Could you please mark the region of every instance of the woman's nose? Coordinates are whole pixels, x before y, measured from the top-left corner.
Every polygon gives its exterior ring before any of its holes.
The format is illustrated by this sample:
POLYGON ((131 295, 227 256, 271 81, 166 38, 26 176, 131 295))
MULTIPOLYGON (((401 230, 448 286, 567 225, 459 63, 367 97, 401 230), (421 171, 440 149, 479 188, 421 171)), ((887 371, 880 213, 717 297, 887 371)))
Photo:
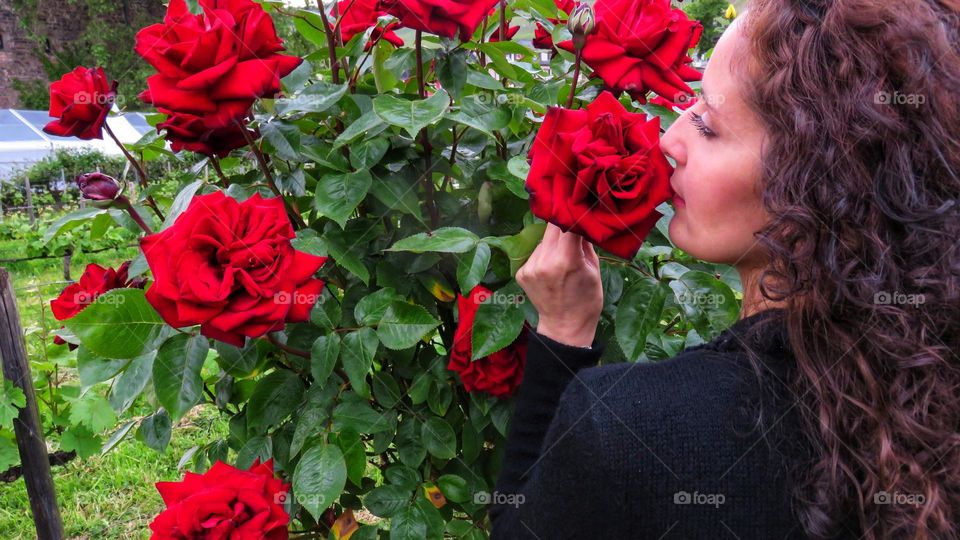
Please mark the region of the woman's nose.
POLYGON ((664 155, 671 159, 678 165, 683 161, 683 152, 678 133, 678 121, 675 121, 667 131, 661 136, 659 146, 664 155))

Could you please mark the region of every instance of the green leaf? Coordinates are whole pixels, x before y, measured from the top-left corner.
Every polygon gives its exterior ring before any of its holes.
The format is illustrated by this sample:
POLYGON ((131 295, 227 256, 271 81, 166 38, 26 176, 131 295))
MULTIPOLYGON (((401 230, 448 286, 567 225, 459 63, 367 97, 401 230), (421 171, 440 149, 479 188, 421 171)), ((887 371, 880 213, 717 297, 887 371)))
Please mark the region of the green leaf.
POLYGON ((173 224, 179 215, 188 208, 189 204, 197 192, 205 183, 201 180, 196 180, 183 188, 176 196, 172 204, 168 209, 161 229, 165 229, 173 224))
POLYGON ((151 448, 158 452, 163 452, 169 443, 171 435, 171 420, 169 415, 164 409, 160 409, 155 413, 143 419, 140 424, 136 433, 136 438, 151 448))
POLYGON ((153 343, 164 324, 162 320, 145 298, 143 289, 122 288, 109 291, 99 297, 75 316, 64 321, 65 325, 79 338, 83 345, 99 356, 106 358, 133 358, 144 354, 153 343))
POLYGON ((408 251, 416 253, 431 252, 464 253, 475 248, 479 239, 473 232, 459 227, 441 227, 431 232, 419 233, 398 241, 385 251, 408 251))
POLYGON ((373 183, 370 190, 375 199, 382 203, 390 210, 396 210, 413 216, 419 221, 426 226, 421 214, 420 206, 415 187, 399 176, 390 176, 388 177, 377 177, 373 183))
POLYGON ((258 350, 254 342, 252 342, 242 349, 226 343, 218 341, 214 341, 214 348, 217 353, 217 363, 225 372, 234 377, 239 378, 243 378, 249 375, 256 367, 259 360, 258 350))
POLYGON ((265 140, 269 142, 274 149, 278 157, 294 161, 299 161, 301 157, 301 132, 297 126, 278 122, 261 123, 260 130, 265 140))
POLYGON ((384 414, 379 413, 363 401, 347 401, 339 404, 333 412, 334 430, 351 429, 361 434, 369 434, 390 429, 391 425, 384 414))
POLYGON ((739 307, 733 290, 726 284, 712 275, 705 272, 693 270, 684 274, 677 280, 670 282, 670 286, 673 290, 677 301, 683 309, 688 319, 692 321, 699 334, 706 340, 711 339, 738 320, 739 312, 739 307))
POLYGON ((358 394, 366 398, 370 398, 370 390, 366 378, 372 366, 379 344, 377 334, 370 328, 362 328, 344 335, 341 353, 342 364, 353 388, 358 394))
POLYGON ((153 372, 153 362, 157 355, 157 351, 151 351, 144 355, 134 358, 113 384, 113 388, 110 391, 110 405, 117 414, 121 414, 129 408, 146 387, 153 372))
POLYGON ((174 419, 178 419, 197 403, 202 397, 203 383, 201 372, 209 347, 207 338, 200 336, 192 336, 188 334, 177 334, 163 343, 158 351, 153 367, 154 384, 157 398, 174 419))
POLYGON ((305 387, 303 382, 298 375, 288 370, 282 369, 273 372, 259 380, 246 408, 247 416, 248 433, 259 434, 276 425, 284 418, 296 410, 302 398, 305 387))
POLYGON ((449 104, 449 96, 445 90, 441 89, 426 99, 409 100, 387 95, 381 95, 373 99, 373 109, 382 120, 405 130, 414 139, 421 129, 441 119, 449 104))
POLYGON ((345 227, 347 221, 353 212, 366 195, 372 183, 372 177, 366 169, 352 173, 340 174, 331 174, 321 177, 317 184, 315 198, 315 204, 318 210, 338 223, 341 228, 345 227))
POLYGON ((442 87, 449 90, 454 99, 459 100, 462 96, 464 86, 467 80, 467 58, 470 53, 466 50, 462 49, 457 49, 447 54, 441 55, 436 62, 436 73, 442 87))
POLYGON ((487 271, 491 255, 491 251, 489 245, 485 242, 480 241, 474 249, 462 255, 456 256, 457 260, 457 278, 461 291, 467 293, 480 283, 487 271))
POLYGON ((388 484, 375 488, 363 499, 365 507, 372 513, 377 516, 385 518, 389 518, 393 516, 408 504, 411 498, 411 490, 398 486, 388 484))
POLYGON ((377 328, 377 334, 384 345, 388 348, 396 350, 402 350, 413 346, 431 331, 440 325, 440 321, 436 319, 421 306, 401 301, 394 301, 385 312, 377 328))
POLYGON ((615 334, 623 352, 628 361, 634 362, 640 359, 646 345, 647 336, 658 327, 668 290, 660 282, 650 279, 641 279, 629 289, 617 305, 615 324, 615 334))
POLYGON ((0 394, 0 427, 10 428, 13 419, 18 417, 19 413, 18 409, 26 408, 26 398, 22 389, 16 386, 10 380, 3 380, 2 389, 3 394, 0 394))
POLYGON ((77 349, 77 369, 81 384, 81 389, 86 389, 96 384, 110 379, 117 375, 131 360, 125 359, 109 359, 100 357, 95 354, 86 347, 82 346, 77 349))
POLYGON ((80 458, 85 459, 96 455, 100 450, 101 446, 99 437, 91 432, 88 428, 82 425, 75 425, 67 428, 62 435, 60 443, 60 449, 64 451, 75 451, 80 458))
POLYGON ((324 25, 320 16, 317 12, 304 9, 297 11, 297 16, 292 18, 295 27, 301 35, 314 45, 325 49, 327 45, 327 39, 324 25))
POLYGON ((316 519, 320 519, 323 513, 339 496, 346 484, 347 470, 342 452, 336 445, 322 445, 311 447, 305 452, 296 467, 293 477, 293 489, 299 503, 316 519))
POLYGON ((257 435, 248 439, 238 452, 235 465, 241 469, 248 469, 257 458, 262 462, 267 460, 273 457, 273 441, 271 437, 266 435, 257 435))
POLYGON ((385 127, 380 117, 372 110, 365 113, 348 125, 346 129, 340 134, 334 142, 333 148, 336 149, 351 142, 362 135, 374 135, 381 132, 385 127))
POLYGON ((424 540, 428 538, 428 527, 426 518, 418 507, 411 505, 401 510, 391 518, 390 540, 424 540))
POLYGON ((512 64, 506 57, 504 51, 497 47, 495 43, 484 43, 479 45, 479 49, 490 58, 496 71, 505 76, 511 79, 517 79, 518 75, 512 64))
POLYGON ((421 431, 421 435, 424 446, 429 453, 434 456, 441 459, 450 459, 456 456, 457 446, 456 434, 448 422, 442 418, 436 417, 430 417, 422 424, 421 431))
POLYGON ((317 385, 324 386, 335 368, 336 362, 340 353, 341 343, 338 334, 320 335, 314 342, 311 348, 311 373, 317 385))
POLYGON ((472 497, 466 480, 459 476, 451 474, 441 475, 437 480, 437 484, 441 491, 448 500, 459 503, 466 502, 472 497))
POLYGON ((521 232, 513 236, 501 237, 488 237, 483 239, 492 246, 501 250, 508 256, 510 264, 511 275, 515 275, 517 270, 523 265, 539 243, 543 235, 546 228, 546 223, 531 223, 523 228, 521 232))
POLYGON ((385 408, 389 409, 395 406, 402 398, 402 394, 399 386, 394 377, 388 371, 377 371, 373 377, 373 394, 378 402, 385 408))
POLYGON ((72 403, 70 409, 70 421, 77 425, 83 425, 89 428, 92 433, 99 433, 114 425, 116 421, 116 417, 114 412, 107 400, 101 396, 90 392, 72 403))
POLYGON ((389 307, 395 301, 403 301, 403 296, 398 293, 391 287, 385 287, 377 291, 362 298, 356 305, 354 309, 354 318, 359 325, 368 326, 374 326, 378 324, 389 307))
POLYGON ((497 291, 483 299, 476 312, 472 334, 472 360, 485 357, 510 345, 519 335, 522 330, 525 317, 519 304, 523 299, 522 292, 514 283, 497 291))
POLYGON ((322 81, 316 81, 291 98, 285 99, 279 99, 274 102, 277 113, 281 115, 304 112, 309 113, 317 113, 325 111, 337 103, 347 91, 347 84, 341 84, 337 85, 322 81))
POLYGON ((306 406, 299 412, 293 436, 291 440, 289 453, 291 457, 296 456, 310 437, 327 428, 327 422, 330 417, 333 401, 338 390, 336 385, 327 385, 323 387, 316 385, 310 388, 306 394, 306 406))
POLYGON ((363 142, 351 148, 349 159, 352 166, 358 170, 367 170, 379 164, 381 160, 389 148, 389 142, 387 139, 378 137, 363 142))
POLYGON ((89 221, 96 216, 108 212, 107 209, 91 207, 77 210, 67 214, 56 220, 45 232, 41 241, 45 244, 58 235, 69 231, 89 221))
POLYGON ((342 451, 347 469, 347 474, 350 481, 359 487, 362 483, 367 464, 366 457, 366 447, 359 434, 352 430, 345 430, 341 432, 333 435, 333 440, 342 451))
POLYGON ((112 450, 129 434, 136 422, 135 420, 131 420, 124 423, 121 427, 114 431, 103 445, 100 451, 101 455, 108 453, 112 450))

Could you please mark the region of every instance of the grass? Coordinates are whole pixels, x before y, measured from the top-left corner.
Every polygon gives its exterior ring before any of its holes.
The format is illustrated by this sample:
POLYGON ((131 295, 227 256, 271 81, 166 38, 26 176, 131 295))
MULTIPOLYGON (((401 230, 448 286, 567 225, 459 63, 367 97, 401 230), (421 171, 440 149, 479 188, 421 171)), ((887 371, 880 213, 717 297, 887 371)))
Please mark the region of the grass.
MULTIPOLYGON (((52 469, 60 510, 67 538, 108 540, 150 538, 148 524, 162 509, 162 501, 154 486, 155 481, 179 480, 183 474, 177 467, 180 458, 189 448, 226 435, 227 427, 213 406, 198 406, 174 428, 171 443, 162 455, 133 438, 132 434, 109 453, 84 460, 79 458, 52 469)), ((59 326, 49 311, 49 303, 65 286, 61 258, 29 261, 3 265, 12 275, 22 322, 32 363, 45 360, 49 332, 59 326)), ((28 539, 36 536, 24 482, 21 478, 11 483, 0 483, 0 539, 28 539)), ((127 248, 89 255, 75 254, 71 264, 71 278, 78 279, 88 263, 95 262, 107 266, 115 266, 137 254, 135 249, 127 248)), ((0 259, 23 257, 23 247, 18 240, 0 241, 0 259)), ((141 399, 118 422, 152 413, 152 408, 141 399)), ((78 384, 75 370, 68 368, 59 373, 61 384, 78 384)), ((58 449, 59 442, 54 434, 46 439, 50 450, 58 449)), ((50 412, 41 406, 41 416, 50 412)))

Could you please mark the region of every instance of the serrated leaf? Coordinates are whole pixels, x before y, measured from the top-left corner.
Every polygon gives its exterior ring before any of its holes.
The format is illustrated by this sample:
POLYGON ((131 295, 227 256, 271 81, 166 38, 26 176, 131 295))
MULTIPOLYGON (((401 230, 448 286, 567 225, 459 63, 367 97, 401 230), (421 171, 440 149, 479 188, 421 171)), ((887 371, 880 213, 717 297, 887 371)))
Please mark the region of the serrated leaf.
POLYGON ((413 346, 441 323, 421 306, 401 301, 393 301, 384 314, 377 327, 377 335, 382 343, 388 348, 396 350, 402 350, 413 346))
POLYGON ((339 496, 346 484, 347 470, 342 452, 336 445, 320 445, 312 447, 305 451, 296 468, 293 475, 293 489, 298 501, 315 519, 320 519, 323 513, 339 496))
POLYGON ((372 177, 368 171, 362 170, 353 173, 324 175, 317 183, 315 197, 315 203, 318 210, 338 223, 342 229, 346 226, 346 222, 356 208, 366 195, 372 183, 372 177))
POLYGON ((363 397, 370 398, 370 390, 366 378, 369 372, 379 345, 377 334, 370 328, 363 328, 349 333, 344 336, 341 349, 342 364, 354 390, 363 397))
POLYGON ((441 88, 431 96, 425 99, 410 100, 398 98, 390 95, 380 95, 373 100, 373 109, 382 120, 403 129, 414 139, 421 129, 441 119, 449 104, 449 94, 441 88))
POLYGON ((157 313, 145 299, 143 289, 123 288, 109 291, 99 297, 75 316, 64 321, 65 325, 81 340, 82 344, 96 354, 105 358, 133 358, 144 354, 151 345, 165 325, 157 313))
POLYGON ((473 232, 459 227, 441 227, 431 232, 419 233, 398 241, 385 251, 407 251, 415 253, 432 252, 463 253, 474 249, 479 239, 473 232))
POLYGON ((158 351, 153 367, 154 386, 158 399, 174 419, 178 419, 197 403, 202 398, 203 382, 201 375, 201 370, 209 348, 208 339, 202 336, 192 336, 188 334, 177 334, 163 343, 158 351))

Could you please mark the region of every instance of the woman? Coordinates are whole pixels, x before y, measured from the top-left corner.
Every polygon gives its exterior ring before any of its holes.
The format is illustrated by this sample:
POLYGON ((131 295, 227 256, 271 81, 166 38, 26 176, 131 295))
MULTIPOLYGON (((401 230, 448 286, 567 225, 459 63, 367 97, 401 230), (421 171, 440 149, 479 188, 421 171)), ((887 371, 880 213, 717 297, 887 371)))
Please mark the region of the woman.
POLYGON ((662 148, 674 161, 675 215, 668 228, 673 243, 699 259, 736 266, 745 289, 741 319, 715 339, 663 362, 595 366, 603 347, 594 336, 603 303, 598 258, 589 242, 552 226, 516 277, 539 313, 491 513, 494 538, 960 538, 960 266, 960 204, 960 3, 956 0, 756 0, 723 34, 704 73, 701 98, 663 135, 662 148))

